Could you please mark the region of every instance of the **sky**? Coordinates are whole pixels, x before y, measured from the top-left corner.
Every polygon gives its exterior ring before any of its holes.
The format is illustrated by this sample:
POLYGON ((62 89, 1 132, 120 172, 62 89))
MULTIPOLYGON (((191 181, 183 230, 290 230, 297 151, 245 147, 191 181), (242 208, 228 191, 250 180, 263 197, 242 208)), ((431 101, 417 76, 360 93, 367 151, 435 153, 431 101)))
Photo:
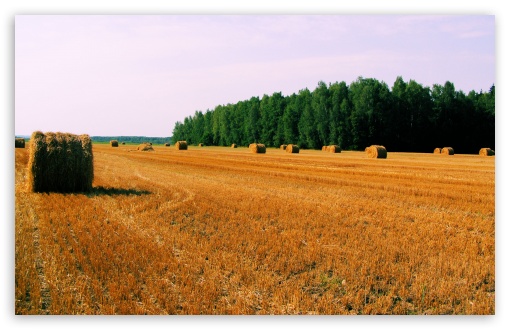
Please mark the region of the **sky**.
POLYGON ((271 14, 216 15, 212 14, 160 15, 131 14, 127 15, 15 15, 14 61, 15 69, 15 135, 29 135, 36 130, 107 136, 126 135, 171 137, 175 123, 199 111, 213 110, 217 106, 280 92, 286 96, 305 88, 313 91, 321 80, 327 84, 344 81, 349 85, 359 77, 374 78, 387 84, 391 88, 399 75, 406 81, 412 80, 429 87, 449 81, 465 93, 487 91, 495 83, 496 61, 495 16, 486 14, 441 14, 395 15, 367 14, 359 15, 325 14, 316 15, 300 14, 277 15, 271 14))

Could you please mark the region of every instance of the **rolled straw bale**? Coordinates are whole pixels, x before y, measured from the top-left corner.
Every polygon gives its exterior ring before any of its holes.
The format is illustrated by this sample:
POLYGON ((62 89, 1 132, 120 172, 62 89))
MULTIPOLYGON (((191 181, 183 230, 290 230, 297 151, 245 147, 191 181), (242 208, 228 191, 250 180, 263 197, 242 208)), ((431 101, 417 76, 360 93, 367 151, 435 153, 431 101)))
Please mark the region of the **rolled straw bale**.
POLYGON ((125 142, 120 143, 123 145, 125 145, 125 142))
POLYGON ((377 145, 373 145, 369 147, 368 147, 365 149, 366 153, 369 158, 387 158, 387 152, 385 147, 383 146, 377 145))
POLYGON ((25 139, 23 138, 15 138, 15 148, 25 148, 25 139))
POLYGON ((237 144, 233 143, 231 146, 231 148, 237 148, 238 147, 237 144))
POLYGON ((446 155, 454 155, 454 149, 450 147, 444 147, 443 149, 442 147, 441 154, 446 155))
POLYGON ((494 150, 493 150, 489 148, 481 148, 479 152, 479 155, 482 156, 494 156, 495 154, 494 150))
POLYGON ((198 145, 199 147, 203 147, 205 145, 203 143, 199 143, 198 145))
POLYGON ((289 144, 288 146, 287 144, 286 151, 288 153, 299 153, 299 146, 293 144, 289 144))
POLYGON ((118 141, 116 140, 110 140, 110 143, 111 147, 118 147, 118 141))
POLYGON ((336 145, 332 145, 328 146, 328 151, 332 153, 341 153, 341 150, 340 146, 336 145))
POLYGON ((185 141, 177 141, 175 144, 176 149, 179 150, 187 150, 188 148, 187 142, 185 141))
POLYGON ((441 148, 435 148, 433 152, 435 154, 441 154, 441 148))
POLYGON ((154 149, 150 143, 144 143, 140 144, 137 148, 137 150, 142 151, 154 151, 154 149))
POLYGON ((165 143, 164 145, 165 147, 169 147, 171 145, 169 143, 165 143))
POLYGON ((328 151, 328 146, 323 145, 325 146, 322 147, 322 151, 328 151))
POLYGON ((280 146, 280 150, 286 150, 286 149, 288 145, 287 144, 283 144, 281 145, 280 146))
POLYGON ((93 168, 93 163, 92 142, 89 135, 75 135, 67 133, 53 132, 44 133, 37 131, 32 134, 30 142, 28 169, 28 182, 29 190, 33 192, 85 192, 91 190, 94 173, 93 168))
POLYGON ((264 144, 257 143, 253 143, 249 145, 249 148, 252 153, 266 153, 266 148, 264 144))

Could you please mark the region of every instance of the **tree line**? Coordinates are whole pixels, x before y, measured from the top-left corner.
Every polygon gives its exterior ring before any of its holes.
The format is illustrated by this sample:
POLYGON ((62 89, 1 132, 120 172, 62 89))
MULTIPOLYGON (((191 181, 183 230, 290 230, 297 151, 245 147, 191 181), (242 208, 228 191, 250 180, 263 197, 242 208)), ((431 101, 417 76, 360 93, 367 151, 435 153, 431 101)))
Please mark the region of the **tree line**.
POLYGON ((219 105, 212 110, 198 111, 175 124, 173 131, 173 141, 185 140, 190 144, 203 143, 207 145, 227 146, 233 143, 245 146, 256 141, 270 147, 277 147, 283 144, 296 144, 305 149, 320 149, 324 145, 337 144, 344 150, 363 150, 367 146, 374 144, 383 145, 390 151, 430 152, 437 147, 453 147, 456 153, 477 153, 481 147, 495 148, 495 85, 491 86, 488 92, 465 92, 455 90, 454 84, 448 81, 443 85, 435 84, 430 88, 411 80, 407 83, 399 75, 390 90, 387 84, 372 78, 360 77, 349 85, 342 81, 327 85, 321 80, 313 92, 306 88, 286 97, 279 92, 242 101, 235 104, 219 105))
POLYGON ((171 142, 171 137, 157 137, 135 136, 91 136, 92 143, 108 143, 112 140, 116 140, 120 143, 124 142, 130 144, 139 144, 143 143, 148 142, 155 144, 163 144, 171 142))

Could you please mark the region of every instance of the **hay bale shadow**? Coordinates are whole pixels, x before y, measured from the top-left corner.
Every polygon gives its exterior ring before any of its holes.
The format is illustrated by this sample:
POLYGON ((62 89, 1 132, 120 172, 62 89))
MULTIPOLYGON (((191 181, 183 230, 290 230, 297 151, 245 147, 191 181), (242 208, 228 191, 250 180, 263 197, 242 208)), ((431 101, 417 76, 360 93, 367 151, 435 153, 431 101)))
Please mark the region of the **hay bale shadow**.
POLYGON ((111 196, 115 196, 122 195, 127 196, 132 195, 136 195, 138 196, 151 194, 151 192, 146 190, 134 189, 126 189, 122 188, 106 187, 99 186, 97 187, 93 187, 91 191, 86 193, 87 197, 102 196, 106 195, 111 196))

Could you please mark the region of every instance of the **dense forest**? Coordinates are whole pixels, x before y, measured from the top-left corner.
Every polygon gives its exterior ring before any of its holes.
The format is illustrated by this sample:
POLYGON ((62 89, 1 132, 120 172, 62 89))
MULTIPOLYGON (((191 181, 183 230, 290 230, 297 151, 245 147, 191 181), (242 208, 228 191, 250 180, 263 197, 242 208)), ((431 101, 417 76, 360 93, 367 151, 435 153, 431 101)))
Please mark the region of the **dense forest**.
POLYGON ((481 147, 495 148, 495 85, 491 86, 488 92, 468 92, 456 91, 453 83, 447 81, 444 85, 434 84, 431 89, 412 80, 406 82, 398 76, 391 90, 386 83, 370 78, 360 77, 349 85, 344 82, 336 82, 328 85, 321 81, 313 92, 306 88, 286 97, 280 92, 252 98, 234 104, 220 105, 206 112, 198 111, 175 124, 173 131, 173 141, 186 140, 190 144, 198 144, 227 146, 233 143, 244 145, 256 142, 275 147, 284 144, 298 144, 300 148, 319 149, 324 145, 337 144, 344 150, 363 150, 367 146, 374 144, 384 145, 388 151, 432 152, 435 147, 453 147, 456 153, 477 153, 481 147))
POLYGON ((112 140, 116 140, 120 143, 124 142, 130 144, 140 144, 146 142, 150 142, 154 144, 162 144, 171 142, 171 137, 157 137, 135 136, 91 136, 92 142, 99 143, 108 143, 112 140))

